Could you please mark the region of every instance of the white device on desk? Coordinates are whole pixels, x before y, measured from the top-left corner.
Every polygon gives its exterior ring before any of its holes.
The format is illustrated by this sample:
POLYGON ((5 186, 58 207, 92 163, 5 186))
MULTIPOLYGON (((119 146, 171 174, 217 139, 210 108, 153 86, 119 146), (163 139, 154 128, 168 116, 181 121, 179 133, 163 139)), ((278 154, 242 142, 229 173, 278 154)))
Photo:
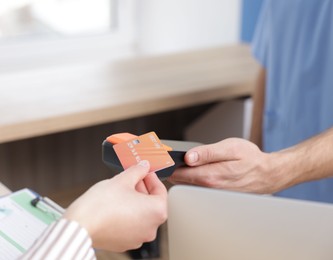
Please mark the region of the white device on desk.
POLYGON ((168 228, 170 260, 310 260, 333 260, 333 205, 321 203, 308 202, 274 197, 240 193, 190 186, 175 186, 169 190, 169 211, 168 228))

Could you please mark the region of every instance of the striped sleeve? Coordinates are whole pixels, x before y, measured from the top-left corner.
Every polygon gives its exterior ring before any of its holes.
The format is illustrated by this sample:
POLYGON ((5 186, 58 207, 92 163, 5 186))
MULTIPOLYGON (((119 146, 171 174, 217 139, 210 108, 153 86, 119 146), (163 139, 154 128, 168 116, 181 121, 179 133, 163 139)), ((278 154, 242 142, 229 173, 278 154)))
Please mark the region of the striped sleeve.
POLYGON ((21 260, 42 259, 73 259, 92 260, 96 259, 95 253, 92 247, 92 241, 88 234, 86 230, 80 226, 77 222, 71 221, 65 219, 61 219, 48 227, 42 235, 24 255, 20 258, 21 260))

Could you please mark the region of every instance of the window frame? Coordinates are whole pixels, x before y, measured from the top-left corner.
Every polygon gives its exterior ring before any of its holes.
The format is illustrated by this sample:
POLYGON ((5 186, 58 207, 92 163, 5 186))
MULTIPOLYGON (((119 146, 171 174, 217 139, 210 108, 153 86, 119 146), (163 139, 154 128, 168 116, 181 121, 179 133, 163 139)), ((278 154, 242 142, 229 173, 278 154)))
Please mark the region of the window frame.
POLYGON ((136 26, 135 20, 136 16, 137 5, 135 0, 111 0, 118 10, 112 26, 119 26, 119 28, 113 32, 102 34, 90 34, 59 38, 55 39, 45 38, 21 40, 9 39, 0 44, 0 73, 18 69, 25 69, 49 65, 62 64, 69 61, 73 62, 77 61, 109 59, 130 55, 133 53, 135 44, 136 26))

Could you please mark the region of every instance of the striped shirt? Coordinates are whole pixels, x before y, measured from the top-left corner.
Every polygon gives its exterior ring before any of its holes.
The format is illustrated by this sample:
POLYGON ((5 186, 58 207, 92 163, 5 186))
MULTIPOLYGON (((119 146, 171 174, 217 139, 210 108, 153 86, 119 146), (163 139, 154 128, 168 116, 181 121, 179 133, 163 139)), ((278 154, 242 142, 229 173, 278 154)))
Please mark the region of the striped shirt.
POLYGON ((65 219, 61 219, 49 226, 29 250, 20 258, 21 260, 40 259, 69 259, 92 260, 96 259, 95 253, 92 247, 92 241, 88 234, 86 230, 80 226, 77 222, 71 221, 65 219))

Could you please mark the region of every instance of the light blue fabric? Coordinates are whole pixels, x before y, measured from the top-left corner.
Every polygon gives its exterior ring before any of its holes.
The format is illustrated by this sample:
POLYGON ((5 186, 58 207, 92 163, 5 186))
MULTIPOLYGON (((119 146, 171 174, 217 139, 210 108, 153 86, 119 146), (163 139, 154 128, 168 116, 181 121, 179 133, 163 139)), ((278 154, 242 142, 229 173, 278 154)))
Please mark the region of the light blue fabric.
MULTIPOLYGON (((333 0, 265 0, 258 22, 253 42, 253 52, 258 61, 267 69, 263 133, 264 150, 268 152, 279 150, 296 144, 333 126, 333 0)), ((281 196, 320 201, 333 202, 333 178, 309 183, 302 184, 277 194, 281 196)))

